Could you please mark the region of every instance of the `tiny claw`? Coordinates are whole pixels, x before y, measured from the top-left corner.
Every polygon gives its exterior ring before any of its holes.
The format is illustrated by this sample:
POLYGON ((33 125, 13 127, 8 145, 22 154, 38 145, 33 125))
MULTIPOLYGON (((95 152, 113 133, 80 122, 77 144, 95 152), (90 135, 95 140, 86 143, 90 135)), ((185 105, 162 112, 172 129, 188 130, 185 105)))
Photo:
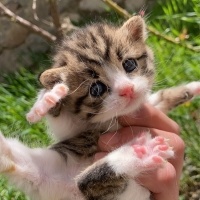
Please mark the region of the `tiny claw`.
POLYGON ((161 136, 157 136, 155 139, 156 141, 160 143, 164 143, 165 142, 165 138, 164 138, 161 136))

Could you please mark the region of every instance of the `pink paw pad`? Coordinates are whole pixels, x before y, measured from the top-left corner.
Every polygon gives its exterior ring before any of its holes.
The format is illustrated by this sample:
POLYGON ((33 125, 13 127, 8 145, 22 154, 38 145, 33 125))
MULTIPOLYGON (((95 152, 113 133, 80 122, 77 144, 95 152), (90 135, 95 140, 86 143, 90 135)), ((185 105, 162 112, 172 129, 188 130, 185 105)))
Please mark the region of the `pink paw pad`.
POLYGON ((167 143, 167 139, 166 139, 161 136, 158 136, 154 138, 149 142, 149 144, 151 147, 152 148, 153 148, 159 145, 166 145, 167 143))
POLYGON ((138 167, 142 170, 150 170, 155 169, 161 166, 164 162, 167 159, 174 156, 174 153, 172 149, 168 144, 166 139, 160 136, 153 138, 150 137, 151 135, 147 133, 148 134, 143 134, 143 135, 139 137, 139 140, 145 141, 144 144, 137 143, 138 140, 136 139, 134 144, 130 147, 132 147, 134 151, 134 156, 136 156, 137 160, 137 167, 138 167))
POLYGON ((31 110, 27 115, 26 117, 28 121, 34 123, 40 120, 47 114, 49 110, 55 106, 60 100, 66 96, 67 96, 68 90, 69 90, 67 86, 61 83, 54 86, 53 89, 47 92, 40 98, 35 103, 31 110))
POLYGON ((146 156, 147 152, 147 151, 145 147, 140 145, 134 145, 132 146, 134 150, 134 151, 136 154, 138 158, 140 158, 144 157, 145 154, 146 156))
POLYGON ((56 92, 54 93, 56 94, 61 98, 65 97, 67 94, 69 89, 68 88, 68 87, 63 84, 59 84, 57 85, 53 88, 52 92, 56 92))
POLYGON ((158 148, 159 150, 164 151, 168 150, 169 147, 166 145, 159 145, 158 148))
POLYGON ((164 161, 162 157, 158 156, 154 156, 153 155, 152 160, 155 164, 162 164, 164 161))
POLYGON ((47 103, 49 107, 55 106, 56 104, 59 100, 59 98, 55 95, 48 93, 44 96, 44 100, 46 104, 47 103))
POLYGON ((165 142, 165 138, 161 137, 162 136, 157 136, 155 139, 155 141, 159 143, 160 144, 164 143, 165 142))
POLYGON ((163 162, 164 164, 164 159, 160 156, 154 155, 153 156, 149 158, 144 162, 145 164, 145 168, 151 169, 155 169, 161 166, 162 166, 163 162))
POLYGON ((43 108, 42 108, 39 107, 35 109, 35 113, 39 116, 44 116, 46 112, 47 111, 43 108))
POLYGON ((33 123, 34 123, 40 120, 41 118, 41 117, 37 115, 37 114, 32 111, 30 111, 26 116, 27 121, 33 123))
POLYGON ((154 153, 158 155, 164 157, 162 158, 167 158, 168 156, 167 157, 168 153, 169 147, 168 145, 157 145, 159 146, 155 146, 153 150, 153 154, 154 153))

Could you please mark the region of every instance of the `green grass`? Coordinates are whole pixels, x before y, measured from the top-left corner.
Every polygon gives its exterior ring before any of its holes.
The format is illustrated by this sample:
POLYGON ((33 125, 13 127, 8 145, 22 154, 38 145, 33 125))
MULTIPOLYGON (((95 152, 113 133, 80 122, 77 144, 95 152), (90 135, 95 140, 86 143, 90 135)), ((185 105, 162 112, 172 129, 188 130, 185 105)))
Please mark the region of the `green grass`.
MULTIPOLYGON (((200 190, 200 162, 199 158, 200 146, 200 97, 197 97, 196 99, 179 107, 170 113, 170 116, 181 126, 181 135, 184 140, 186 145, 184 170, 181 182, 181 195, 180 199, 189 200, 199 199, 200 193, 194 199, 194 193, 198 190, 200 190)), ((165 87, 172 86, 185 82, 200 80, 200 53, 195 53, 179 46, 171 44, 154 36, 150 35, 149 42, 154 49, 157 65, 157 72, 158 72, 156 80, 155 90, 165 87)), ((182 42, 198 46, 200 45, 200 2, 195 0, 190 1, 188 0, 169 0, 164 4, 160 2, 158 6, 150 16, 149 20, 151 25, 155 27, 161 32, 167 35, 175 38, 179 38, 179 36, 185 32, 189 35, 188 39, 182 41, 182 42)))
MULTIPOLYGON (((200 98, 198 97, 192 101, 185 104, 177 108, 170 113, 170 118, 171 117, 180 125, 181 129, 181 135, 184 140, 186 144, 185 157, 185 162, 183 176, 181 184, 181 192, 183 199, 188 200, 191 195, 189 194, 191 190, 195 191, 197 188, 200 189, 200 176, 197 174, 200 174, 200 161, 199 161, 200 143, 200 98), (198 185, 198 187, 194 189, 194 185, 198 185)), ((183 48, 169 44, 167 44, 163 41, 158 41, 158 39, 153 36, 150 40, 150 44, 153 44, 156 48, 156 56, 158 73, 157 76, 157 81, 155 86, 155 90, 165 87, 172 86, 182 83, 196 80, 200 80, 199 59, 199 55, 188 51, 188 52, 183 48)))
MULTIPOLYGON (((44 125, 42 122, 35 125, 30 125, 25 119, 25 115, 33 103, 38 89, 37 76, 42 70, 40 66, 39 69, 32 71, 22 68, 17 72, 13 74, 5 75, 5 82, 0 85, 0 130, 7 136, 16 137, 30 146, 45 146, 49 144, 50 140, 46 134, 44 125)), ((148 41, 149 45, 153 48, 155 55, 157 71, 156 83, 154 87, 155 90, 162 88, 176 85, 185 82, 200 80, 200 57, 199 53, 195 53, 176 45, 171 44, 150 34, 148 41)), ((181 182, 181 195, 180 199, 186 200, 191 199, 191 192, 200 188, 200 163, 199 159, 200 145, 200 98, 198 97, 193 101, 181 106, 170 113, 171 117, 180 124, 182 130, 181 134, 186 144, 186 150, 184 170, 181 182)), ((200 39, 199 33, 200 27, 200 6, 198 0, 185 0, 181 1, 177 0, 170 0, 160 6, 160 4, 149 14, 149 24, 155 27, 164 34, 178 38, 184 29, 190 37, 187 41, 182 41, 195 45, 200 45, 200 39)), ((24 195, 7 184, 6 180, 0 177, 0 199, 5 200, 23 200, 27 199, 24 195)), ((39 61, 43 64, 45 58, 34 55, 34 59, 39 61)))

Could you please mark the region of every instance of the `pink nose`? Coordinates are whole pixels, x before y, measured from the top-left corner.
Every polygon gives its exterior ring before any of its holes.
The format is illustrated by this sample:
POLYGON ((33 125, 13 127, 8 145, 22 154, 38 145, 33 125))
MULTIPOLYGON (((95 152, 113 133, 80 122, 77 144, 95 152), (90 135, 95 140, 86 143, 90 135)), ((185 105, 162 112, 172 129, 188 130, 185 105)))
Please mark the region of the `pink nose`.
POLYGON ((119 92, 119 96, 130 98, 133 98, 134 94, 134 90, 133 86, 127 85, 129 86, 126 86, 120 89, 119 92))

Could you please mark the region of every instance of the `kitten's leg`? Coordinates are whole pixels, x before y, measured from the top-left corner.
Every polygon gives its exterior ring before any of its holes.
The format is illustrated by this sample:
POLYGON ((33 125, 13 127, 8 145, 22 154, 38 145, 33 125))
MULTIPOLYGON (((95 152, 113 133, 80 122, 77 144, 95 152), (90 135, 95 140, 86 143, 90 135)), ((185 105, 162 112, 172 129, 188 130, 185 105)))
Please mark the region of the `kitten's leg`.
POLYGON ((57 152, 49 149, 31 149, 25 146, 16 140, 4 138, 5 137, 0 133, 0 173, 4 175, 8 178, 10 182, 30 196, 35 200, 46 200, 67 199, 65 198, 71 194, 67 194, 67 187, 70 182, 67 178, 67 163, 60 156, 57 152))
POLYGON ((51 108, 55 107, 58 102, 67 95, 69 89, 65 84, 59 83, 60 84, 56 84, 50 91, 42 91, 42 92, 39 96, 38 100, 35 103, 26 117, 29 122, 34 123, 42 119, 48 112, 51 108))
POLYGON ((77 182, 78 186, 80 190, 84 195, 86 199, 107 200, 114 199, 127 200, 131 199, 140 200, 146 200, 150 198, 149 195, 150 195, 149 191, 137 184, 134 180, 137 176, 145 172, 156 169, 160 167, 165 163, 165 159, 172 157, 174 154, 173 150, 169 147, 166 141, 163 137, 159 137, 151 138, 150 134, 144 134, 132 142, 112 152, 105 157, 94 164, 86 170, 78 177, 77 182))
POLYGON ((190 100, 195 96, 200 95, 200 82, 192 82, 185 85, 181 85, 176 87, 169 88, 161 90, 149 96, 148 102, 156 107, 165 113, 169 112, 172 109, 183 103, 184 103, 190 100))

